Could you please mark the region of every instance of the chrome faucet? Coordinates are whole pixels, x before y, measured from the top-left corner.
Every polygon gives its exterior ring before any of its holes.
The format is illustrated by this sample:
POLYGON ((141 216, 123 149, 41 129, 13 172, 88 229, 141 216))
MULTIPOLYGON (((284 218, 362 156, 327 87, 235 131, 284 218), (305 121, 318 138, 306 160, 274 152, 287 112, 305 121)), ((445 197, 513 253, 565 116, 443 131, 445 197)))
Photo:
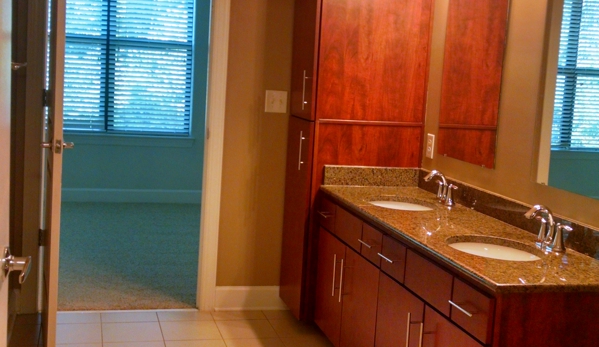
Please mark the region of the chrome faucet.
POLYGON ((448 185, 447 181, 445 177, 441 172, 436 170, 432 170, 429 174, 424 177, 424 181, 428 182, 434 177, 438 177, 442 180, 437 182, 438 184, 437 197, 441 203, 442 202, 447 206, 453 206, 454 203, 452 195, 452 191, 457 189, 458 187, 452 184, 448 185))
POLYGON ((561 253, 565 252, 563 237, 563 230, 570 231, 573 229, 568 226, 555 223, 552 213, 548 208, 542 205, 535 205, 525 213, 524 216, 529 219, 535 218, 541 221, 541 226, 537 238, 537 246, 542 249, 544 248, 557 253, 561 253))

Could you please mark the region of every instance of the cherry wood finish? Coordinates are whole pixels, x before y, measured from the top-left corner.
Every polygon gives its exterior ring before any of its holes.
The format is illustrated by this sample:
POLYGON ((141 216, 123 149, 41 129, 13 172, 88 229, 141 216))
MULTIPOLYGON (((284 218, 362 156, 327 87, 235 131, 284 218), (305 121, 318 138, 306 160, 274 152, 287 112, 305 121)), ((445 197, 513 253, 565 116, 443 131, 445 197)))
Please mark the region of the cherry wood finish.
POLYGON ((325 198, 320 201, 319 205, 315 208, 316 216, 319 225, 325 228, 334 234, 335 233, 335 229, 336 213, 337 207, 334 203, 329 200, 325 198))
POLYGON ((317 98, 318 102, 318 119, 383 120, 422 122, 424 113, 431 28, 431 0, 396 1, 382 0, 323 0, 322 11, 317 98))
MULTIPOLYGON (((428 306, 425 307, 424 331, 422 343, 422 347, 481 347, 482 345, 455 326, 447 319, 428 306)), ((543 346, 539 344, 532 344, 528 346, 543 346)))
POLYGON ((310 211, 310 190, 312 169, 313 137, 313 123, 294 117, 290 117, 289 126, 289 136, 287 152, 285 193, 282 244, 281 265, 280 284, 280 296, 295 316, 300 317, 300 309, 303 305, 304 291, 304 265, 305 239, 310 211), (300 159, 300 144, 302 149, 300 159), (299 165, 300 160, 304 163, 299 165), (305 138, 300 140, 300 136, 305 138))
POLYGON ((335 228, 334 233, 344 242, 356 251, 360 251, 361 244, 358 240, 362 237, 362 221, 353 215, 337 205, 336 211, 335 224, 335 228))
POLYGON ((407 248, 403 244, 386 235, 383 237, 382 250, 381 254, 393 262, 391 263, 385 260, 381 260, 381 270, 402 284, 404 282, 405 264, 407 248))
POLYGON ((571 346, 582 347, 594 347, 599 345, 599 293, 570 292, 572 293, 526 293, 497 296, 497 303, 493 342, 493 347, 519 347, 532 346, 555 347, 571 346))
POLYGON ((444 128, 440 126, 438 134, 438 145, 437 150, 439 154, 447 156, 474 164, 483 166, 489 168, 494 168, 494 156, 496 145, 496 130, 444 128))
POLYGON ((450 312, 450 307, 449 300, 451 299, 453 276, 430 261, 408 249, 406 259, 405 285, 426 301, 444 314, 449 316, 450 312))
POLYGON ((341 272, 345 257, 346 250, 346 246, 324 229, 320 228, 319 235, 317 273, 315 291, 315 298, 314 321, 335 347, 339 346, 341 327, 342 299, 339 293, 341 277, 341 272))
POLYGON ((379 282, 379 287, 375 347, 401 347, 406 346, 407 333, 408 313, 410 314, 410 337, 408 347, 419 347, 420 322, 423 322, 424 308, 424 303, 388 276, 381 272, 379 282))
POLYGON ((469 285, 455 277, 453 285, 452 303, 453 302, 468 312, 473 315, 470 317, 455 307, 451 307, 451 319, 483 343, 490 343, 492 334, 492 326, 494 310, 494 299, 478 291, 469 285))
MULTIPOLYGON (((497 123, 503 62, 506 38, 509 0, 488 1, 468 0, 456 0, 449 3, 442 82, 441 101, 439 120, 440 126, 451 125, 454 129, 445 129, 450 134, 439 137, 439 153, 454 157, 458 159, 492 168, 495 149, 493 140, 493 146, 488 146, 488 140, 481 150, 481 155, 476 155, 464 148, 480 146, 480 137, 474 136, 474 132, 464 131, 469 126, 488 126, 495 130, 497 123), (455 128, 460 125, 464 126, 462 130, 455 128), (449 148, 441 152, 441 147, 449 148)), ((494 131, 487 134, 495 136, 494 131)))
POLYGON ((344 273, 344 277, 341 288, 343 297, 342 304, 341 326, 340 347, 361 347, 374 345, 377 306, 378 286, 379 270, 365 259, 351 249, 347 249, 344 273))
POLYGON ((383 236, 381 232, 375 229, 369 225, 364 223, 363 225, 361 241, 363 242, 361 245, 360 254, 374 264, 375 266, 380 267, 381 258, 378 253, 382 252, 382 246, 383 236))
POLYGON ((294 18, 293 41, 290 104, 291 114, 308 120, 314 120, 315 116, 314 112, 313 93, 316 81, 315 77, 316 67, 316 47, 318 42, 319 24, 318 20, 319 16, 320 1, 314 0, 295 0, 294 11, 294 18))

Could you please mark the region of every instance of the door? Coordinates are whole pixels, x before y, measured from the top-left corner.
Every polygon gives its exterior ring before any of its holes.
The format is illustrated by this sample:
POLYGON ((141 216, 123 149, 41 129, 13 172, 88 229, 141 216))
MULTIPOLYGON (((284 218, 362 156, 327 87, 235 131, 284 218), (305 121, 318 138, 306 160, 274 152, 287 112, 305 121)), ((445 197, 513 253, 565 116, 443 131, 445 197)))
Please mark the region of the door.
POLYGON ((44 347, 54 347, 56 342, 56 319, 58 296, 58 277, 60 222, 61 184, 62 170, 62 153, 65 147, 63 140, 63 126, 62 111, 65 32, 66 0, 51 0, 50 16, 49 73, 48 114, 43 143, 45 153, 42 157, 45 177, 45 225, 46 229, 43 242, 44 247, 43 268, 43 302, 42 306, 44 347))
MULTIPOLYGON (((10 139, 10 96, 11 74, 11 54, 12 0, 0 0, 0 247, 9 246, 9 200, 10 178, 10 139)), ((9 286, 7 277, 5 277, 3 272, 0 272, 0 346, 6 346, 7 336, 8 296, 9 286)))

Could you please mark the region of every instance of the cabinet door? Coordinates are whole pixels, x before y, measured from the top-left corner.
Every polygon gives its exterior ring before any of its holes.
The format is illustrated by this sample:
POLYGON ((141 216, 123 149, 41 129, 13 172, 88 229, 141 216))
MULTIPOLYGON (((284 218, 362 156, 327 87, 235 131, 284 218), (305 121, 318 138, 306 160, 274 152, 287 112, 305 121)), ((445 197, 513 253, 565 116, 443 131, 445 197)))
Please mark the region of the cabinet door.
POLYGON ((342 299, 341 331, 340 346, 345 347, 356 347, 373 346, 375 333, 377 302, 379 270, 356 252, 349 248, 346 249, 346 260, 344 266, 343 279, 341 282, 342 299))
POLYGON ((378 302, 375 347, 419 347, 420 333, 422 328, 424 311, 424 303, 384 273, 380 274, 378 302))
POLYGON ((314 80, 315 64, 315 47, 317 43, 317 0, 295 0, 294 15, 293 47, 292 60, 292 75, 290 100, 291 114, 295 116, 310 120, 314 119, 312 96, 314 80))
POLYGON ((308 229, 313 140, 313 123, 294 117, 290 117, 289 123, 284 211, 280 281, 280 297, 284 301, 296 318, 302 318, 304 296, 302 285, 304 276, 305 250, 305 236, 308 229))
POLYGON ((317 269, 315 301, 314 321, 333 344, 335 347, 339 347, 339 341, 341 325, 342 299, 339 289, 343 276, 346 247, 337 239, 331 234, 321 227, 319 231, 318 256, 317 269))
POLYGON ((462 331, 445 318, 426 305, 425 312, 425 318, 423 340, 422 347, 481 347, 482 345, 462 331))

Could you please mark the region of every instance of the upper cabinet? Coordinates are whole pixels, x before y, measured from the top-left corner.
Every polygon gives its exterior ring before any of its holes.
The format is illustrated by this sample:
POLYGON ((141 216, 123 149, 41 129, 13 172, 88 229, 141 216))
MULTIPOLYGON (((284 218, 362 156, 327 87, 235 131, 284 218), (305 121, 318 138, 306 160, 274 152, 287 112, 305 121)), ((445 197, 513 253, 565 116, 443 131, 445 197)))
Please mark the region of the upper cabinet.
POLYGON ((439 154, 444 155, 489 168, 494 168, 494 162, 500 93, 508 17, 508 0, 487 1, 473 0, 452 0, 449 4, 447 21, 443 67, 439 121, 438 148, 439 154))

